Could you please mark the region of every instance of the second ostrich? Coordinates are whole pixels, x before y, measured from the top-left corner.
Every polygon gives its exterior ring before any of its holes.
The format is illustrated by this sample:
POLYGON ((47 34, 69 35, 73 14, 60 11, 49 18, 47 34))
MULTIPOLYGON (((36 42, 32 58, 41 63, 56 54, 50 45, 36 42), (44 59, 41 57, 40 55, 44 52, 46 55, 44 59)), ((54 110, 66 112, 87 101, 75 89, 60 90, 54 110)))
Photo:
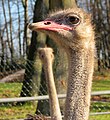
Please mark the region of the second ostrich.
POLYGON ((50 107, 51 120, 62 120, 60 109, 59 103, 56 90, 54 79, 53 75, 52 64, 54 59, 53 50, 50 48, 39 48, 38 50, 39 56, 43 64, 44 68, 44 70, 46 78, 48 90, 49 95, 50 107))
POLYGON ((64 120, 88 120, 89 115, 90 99, 91 88, 93 71, 94 67, 94 53, 95 49, 94 32, 93 27, 91 23, 91 17, 90 15, 79 8, 74 8, 72 9, 62 10, 51 14, 46 20, 37 23, 33 23, 29 25, 29 28, 34 31, 40 31, 45 33, 51 37, 56 43, 57 44, 63 48, 67 54, 68 58, 68 67, 69 74, 67 84, 67 92, 66 103, 65 107, 64 120))

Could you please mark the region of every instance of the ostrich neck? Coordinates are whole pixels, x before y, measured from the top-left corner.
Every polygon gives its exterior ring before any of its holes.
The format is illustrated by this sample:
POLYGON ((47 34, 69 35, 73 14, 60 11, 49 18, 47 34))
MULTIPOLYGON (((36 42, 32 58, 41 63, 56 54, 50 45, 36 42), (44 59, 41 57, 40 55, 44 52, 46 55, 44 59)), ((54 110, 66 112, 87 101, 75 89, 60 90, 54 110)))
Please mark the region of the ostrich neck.
POLYGON ((50 113, 52 118, 50 119, 55 120, 62 120, 60 109, 59 103, 56 90, 54 80, 52 66, 52 62, 51 59, 50 61, 48 57, 47 59, 44 63, 44 69, 46 77, 48 89, 49 94, 50 108, 50 113))
POLYGON ((69 75, 68 80, 67 95, 65 113, 64 120, 88 120, 89 110, 90 102, 91 84, 93 71, 94 61, 94 52, 91 50, 82 50, 74 51, 76 50, 72 50, 68 53, 71 53, 68 55, 69 67, 69 75))

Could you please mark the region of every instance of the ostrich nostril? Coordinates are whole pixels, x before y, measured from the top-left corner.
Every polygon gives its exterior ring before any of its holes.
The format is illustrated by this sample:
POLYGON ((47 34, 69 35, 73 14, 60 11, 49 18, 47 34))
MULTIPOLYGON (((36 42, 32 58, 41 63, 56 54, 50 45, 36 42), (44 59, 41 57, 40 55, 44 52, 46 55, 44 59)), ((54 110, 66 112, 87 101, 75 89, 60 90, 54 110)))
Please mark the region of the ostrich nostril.
POLYGON ((30 29, 32 29, 33 28, 32 23, 28 23, 27 27, 30 29))
POLYGON ((51 24, 51 22, 47 21, 43 24, 47 25, 51 24))

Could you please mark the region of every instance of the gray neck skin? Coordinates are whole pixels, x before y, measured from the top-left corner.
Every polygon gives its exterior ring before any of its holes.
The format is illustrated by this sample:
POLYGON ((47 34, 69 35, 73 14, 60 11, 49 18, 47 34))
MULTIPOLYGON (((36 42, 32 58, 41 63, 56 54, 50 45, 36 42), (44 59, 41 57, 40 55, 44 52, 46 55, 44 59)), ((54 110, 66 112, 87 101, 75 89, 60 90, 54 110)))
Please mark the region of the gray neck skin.
POLYGON ((93 71, 94 61, 94 52, 90 50, 80 50, 78 51, 72 50, 68 53, 71 53, 68 55, 69 63, 69 72, 67 92, 66 104, 65 109, 64 120, 88 120, 89 113, 90 99, 91 87, 93 71))

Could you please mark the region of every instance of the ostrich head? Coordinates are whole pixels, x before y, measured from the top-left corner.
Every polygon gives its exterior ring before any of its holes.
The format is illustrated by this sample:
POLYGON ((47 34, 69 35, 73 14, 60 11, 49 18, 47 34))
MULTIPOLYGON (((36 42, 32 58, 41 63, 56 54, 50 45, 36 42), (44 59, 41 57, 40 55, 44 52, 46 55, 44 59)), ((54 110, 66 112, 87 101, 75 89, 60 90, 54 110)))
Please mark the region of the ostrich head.
POLYGON ((91 42, 94 36, 93 35, 93 27, 92 27, 90 18, 91 16, 83 11, 83 10, 79 8, 74 8, 76 9, 72 9, 62 10, 51 14, 48 18, 43 21, 35 23, 30 24, 29 27, 31 30, 35 31, 39 31, 43 32, 47 34, 58 44, 64 48, 66 48, 67 51, 71 48, 76 50, 77 48, 80 49, 91 47, 92 47, 91 42))

